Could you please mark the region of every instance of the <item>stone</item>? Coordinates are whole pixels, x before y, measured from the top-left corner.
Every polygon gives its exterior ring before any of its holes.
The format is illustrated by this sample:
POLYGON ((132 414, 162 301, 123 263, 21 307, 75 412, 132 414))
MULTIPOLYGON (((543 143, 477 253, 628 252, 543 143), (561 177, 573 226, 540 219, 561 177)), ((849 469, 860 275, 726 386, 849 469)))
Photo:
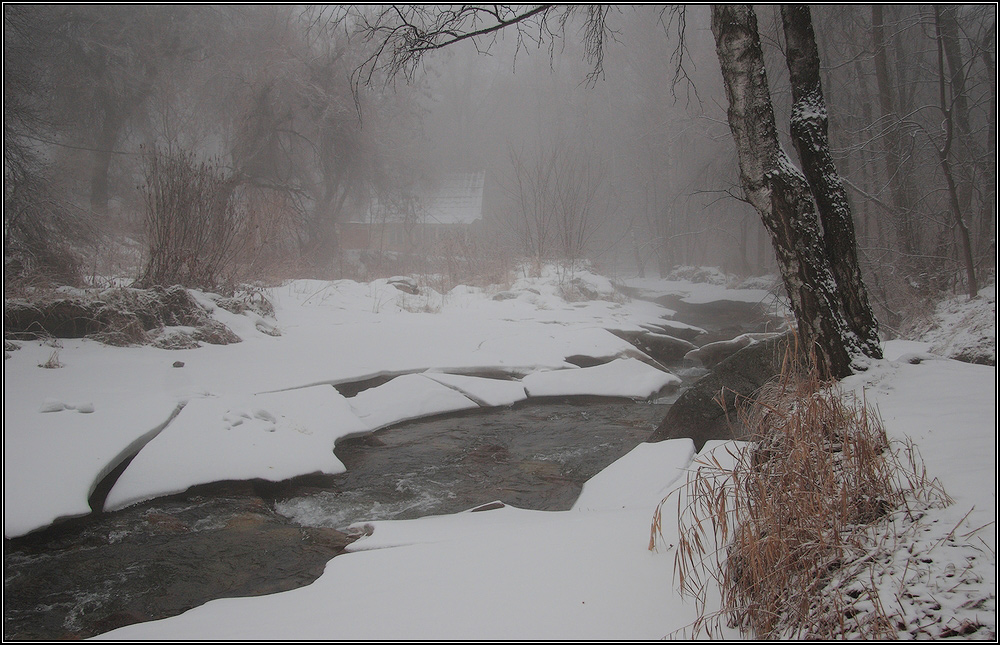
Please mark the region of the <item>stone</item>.
POLYGON ((399 290, 412 295, 417 295, 419 291, 418 285, 414 279, 406 276, 395 276, 387 279, 387 284, 391 285, 399 290))
POLYGON ((614 334, 630 343, 654 359, 664 363, 672 363, 681 361, 688 352, 698 349, 696 345, 686 340, 665 334, 646 331, 616 330, 609 330, 614 334))
POLYGON ((749 345, 718 364, 714 371, 698 380, 692 387, 683 393, 671 407, 663 421, 647 441, 654 442, 679 438, 692 438, 698 451, 709 440, 744 439, 736 414, 738 406, 750 402, 760 387, 781 373, 788 341, 792 336, 788 333, 749 345), (726 403, 724 408, 720 403, 720 397, 726 403))
POLYGON ((685 359, 699 362, 706 367, 711 369, 725 359, 751 344, 781 335, 777 332, 771 333, 748 333, 740 335, 728 340, 722 340, 706 344, 687 353, 684 357, 685 359))

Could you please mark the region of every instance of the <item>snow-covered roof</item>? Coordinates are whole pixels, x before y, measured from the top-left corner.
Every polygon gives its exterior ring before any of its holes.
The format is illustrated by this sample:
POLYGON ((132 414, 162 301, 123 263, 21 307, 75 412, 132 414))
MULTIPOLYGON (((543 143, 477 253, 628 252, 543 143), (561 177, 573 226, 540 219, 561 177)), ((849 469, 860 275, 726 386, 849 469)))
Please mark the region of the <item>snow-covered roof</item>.
POLYGON ((426 203, 427 223, 455 224, 460 223, 469 224, 482 218, 482 207, 485 172, 447 174, 439 184, 438 190, 426 203))

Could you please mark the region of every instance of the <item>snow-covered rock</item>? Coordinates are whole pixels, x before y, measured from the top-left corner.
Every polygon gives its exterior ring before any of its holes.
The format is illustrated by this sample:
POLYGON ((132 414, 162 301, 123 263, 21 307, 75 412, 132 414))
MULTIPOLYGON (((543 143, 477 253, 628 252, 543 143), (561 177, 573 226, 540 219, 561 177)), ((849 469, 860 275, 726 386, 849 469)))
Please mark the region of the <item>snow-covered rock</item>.
POLYGON ((362 391, 350 400, 351 409, 365 425, 371 431, 404 421, 439 414, 469 409, 478 407, 476 403, 455 389, 442 384, 421 374, 409 374, 397 377, 382 385, 362 391))
POLYGON ((662 371, 636 359, 618 359, 606 364, 585 368, 534 373, 525 377, 522 382, 529 397, 580 395, 623 397, 639 399, 650 397, 668 386, 680 384, 681 379, 675 375, 662 371))
POLYGON ((139 451, 112 488, 105 503, 105 509, 113 510, 147 499, 183 491, 192 486, 217 481, 259 479, 277 481, 311 473, 338 474, 346 469, 333 453, 336 438, 366 431, 367 427, 353 413, 345 398, 329 385, 259 395, 245 399, 225 398, 197 398, 190 401, 173 421, 139 451))

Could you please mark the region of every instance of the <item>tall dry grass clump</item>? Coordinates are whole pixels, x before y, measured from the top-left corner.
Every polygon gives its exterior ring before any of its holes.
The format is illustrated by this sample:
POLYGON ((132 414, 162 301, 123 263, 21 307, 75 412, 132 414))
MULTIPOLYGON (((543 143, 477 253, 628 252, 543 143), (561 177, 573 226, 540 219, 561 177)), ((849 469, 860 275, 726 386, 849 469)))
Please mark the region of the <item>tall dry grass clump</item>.
MULTIPOLYGON (((728 455, 712 458, 691 474, 678 495, 678 540, 674 567, 683 593, 697 600, 701 616, 692 627, 695 633, 717 634, 723 623, 759 638, 897 638, 897 624, 884 606, 867 564, 894 551, 895 523, 919 520, 920 510, 950 501, 936 480, 929 480, 912 445, 895 445, 888 440, 878 414, 861 401, 853 400, 818 380, 814 372, 793 378, 788 374, 759 393, 755 403, 740 413, 751 438, 745 450, 730 449, 728 455), (721 610, 708 612, 710 588, 721 591, 721 610)), ((651 546, 655 546, 663 503, 655 515, 651 546)))

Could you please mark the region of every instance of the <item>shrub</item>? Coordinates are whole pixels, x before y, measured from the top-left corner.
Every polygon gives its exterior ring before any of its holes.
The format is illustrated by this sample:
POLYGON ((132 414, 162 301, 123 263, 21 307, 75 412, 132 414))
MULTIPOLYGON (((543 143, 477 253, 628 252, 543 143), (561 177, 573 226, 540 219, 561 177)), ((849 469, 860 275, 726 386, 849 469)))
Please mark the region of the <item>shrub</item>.
POLYGON ((197 162, 193 154, 185 152, 167 152, 157 150, 147 157, 145 196, 145 229, 148 247, 148 258, 139 283, 144 286, 167 286, 176 284, 210 290, 223 282, 224 273, 232 268, 247 217, 236 196, 237 180, 227 176, 219 162, 197 162))
MULTIPOLYGON (((921 515, 920 509, 950 502, 937 481, 928 479, 912 446, 890 444, 877 414, 863 402, 846 400, 838 390, 823 386, 813 372, 800 379, 784 378, 761 393, 742 419, 752 439, 745 450, 731 450, 731 468, 715 457, 691 474, 681 491, 687 504, 678 503, 678 542, 674 565, 682 593, 694 596, 702 613, 692 629, 717 634, 722 622, 760 638, 897 638, 896 622, 881 604, 879 591, 866 567, 869 562, 894 550, 895 531, 887 528, 890 515, 912 523, 921 515), (708 588, 713 579, 721 592, 722 610, 706 614, 708 588)), ((662 502, 654 518, 651 548, 655 548, 658 535, 662 502)))

